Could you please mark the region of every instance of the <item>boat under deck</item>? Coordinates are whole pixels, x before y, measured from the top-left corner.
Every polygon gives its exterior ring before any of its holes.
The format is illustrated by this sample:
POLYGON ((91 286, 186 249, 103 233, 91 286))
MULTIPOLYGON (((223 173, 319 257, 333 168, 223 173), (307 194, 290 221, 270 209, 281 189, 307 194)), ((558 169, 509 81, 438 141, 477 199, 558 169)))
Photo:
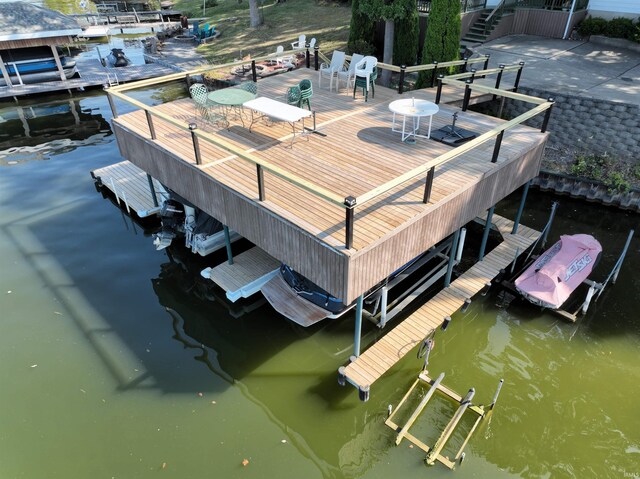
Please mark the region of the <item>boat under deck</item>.
MULTIPOLYGON (((233 116, 228 129, 201 121, 190 98, 151 107, 154 111, 172 118, 171 122, 154 115, 154 140, 143 109, 115 117, 114 127, 123 156, 193 203, 260 247, 265 252, 290 266, 347 304, 388 276, 393 271, 444 238, 537 175, 547 134, 521 124, 505 131, 497 161, 493 164, 494 141, 488 141, 437 167, 429 200, 424 204, 425 175, 404 181, 376 196, 385 185, 453 150, 451 146, 420 137, 415 144, 405 143, 391 128, 390 102, 406 96, 434 101, 435 89, 414 91, 401 96, 394 90, 378 86, 367 102, 359 92, 354 100, 351 91, 329 92, 327 79, 320 88, 315 70, 302 69, 258 81, 258 95, 283 101, 286 89, 309 77, 314 83, 313 106, 318 134, 297 135, 292 144, 290 125, 259 122, 248 128, 249 116, 233 116), (345 207, 309 191, 304 183, 338 198, 356 197, 352 248, 345 247, 345 207), (188 123, 194 123, 226 147, 199 137, 201 163, 197 164, 188 123), (260 200, 255 164, 230 152, 228 146, 263 163, 265 198, 260 200)), ((459 112, 457 127, 483 134, 505 121, 442 103, 433 120, 433 130, 450 124, 453 113, 459 112)), ((462 90, 457 97, 448 95, 450 101, 462 99, 462 90)))

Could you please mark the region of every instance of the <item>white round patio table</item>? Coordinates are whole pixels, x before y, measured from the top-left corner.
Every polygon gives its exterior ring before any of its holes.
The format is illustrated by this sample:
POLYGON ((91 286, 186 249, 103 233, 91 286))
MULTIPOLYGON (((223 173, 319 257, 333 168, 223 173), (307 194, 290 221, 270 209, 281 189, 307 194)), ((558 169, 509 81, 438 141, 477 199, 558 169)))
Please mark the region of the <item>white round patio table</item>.
POLYGON ((393 114, 393 118, 392 131, 402 133, 402 141, 405 141, 412 137, 430 138, 431 128, 433 115, 439 111, 439 106, 430 101, 412 98, 407 98, 394 101, 389 104, 389 109, 393 114), (421 117, 429 117, 429 125, 427 135, 419 135, 420 121, 421 117), (396 115, 402 115, 402 130, 396 128, 396 115), (407 117, 411 118, 411 125, 407 125, 407 117))

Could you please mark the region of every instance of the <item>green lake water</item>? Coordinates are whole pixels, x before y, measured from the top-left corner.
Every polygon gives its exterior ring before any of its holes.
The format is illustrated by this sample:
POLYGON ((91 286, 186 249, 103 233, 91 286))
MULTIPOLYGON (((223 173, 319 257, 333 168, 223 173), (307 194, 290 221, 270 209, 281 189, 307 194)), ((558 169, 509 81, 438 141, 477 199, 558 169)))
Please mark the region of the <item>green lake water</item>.
MULTIPOLYGON (((120 161, 106 98, 101 94, 0 103, 0 478, 377 478, 472 477, 597 478, 640 477, 640 418, 638 396, 640 380, 639 241, 634 239, 619 279, 576 325, 516 300, 507 310, 496 307, 496 293, 475 300, 465 313, 456 313, 447 332, 438 332, 428 368, 433 376, 446 372, 445 384, 459 392, 475 387, 477 404, 489 403, 500 378, 506 379, 496 409, 468 444, 466 460, 453 474, 442 466, 425 467, 422 453, 405 441, 396 448, 394 432, 384 425, 388 404, 397 405, 423 365, 413 352, 373 386, 369 402, 361 403, 354 388, 338 386, 336 370, 346 363, 353 347, 353 315, 309 329, 298 328, 266 306, 249 302, 230 308, 220 299, 222 291, 204 288, 199 269, 225 260, 223 256, 200 260, 178 248, 157 252, 148 231, 137 225, 95 190, 89 171, 120 161)), ((604 255, 595 277, 601 280, 618 256, 630 228, 637 228, 638 215, 531 191, 522 223, 541 230, 554 199, 560 203, 551 236, 554 242, 561 233, 592 233, 603 243, 604 255)), ((453 404, 437 397, 411 431, 431 444, 454 410, 453 404)), ((513 219, 519 197, 512 197, 499 204, 498 212, 513 219)), ((383 333, 367 323, 362 345, 372 342, 383 333)), ((452 453, 463 436, 459 431, 444 452, 452 453)))

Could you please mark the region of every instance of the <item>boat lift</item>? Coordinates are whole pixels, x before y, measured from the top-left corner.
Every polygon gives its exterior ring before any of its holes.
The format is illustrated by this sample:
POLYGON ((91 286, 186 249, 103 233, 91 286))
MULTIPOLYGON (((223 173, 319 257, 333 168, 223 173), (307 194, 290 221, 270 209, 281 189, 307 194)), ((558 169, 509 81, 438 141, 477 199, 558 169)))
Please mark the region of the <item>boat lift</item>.
POLYGON ((406 438, 426 453, 425 461, 427 465, 434 465, 437 460, 453 471, 457 464, 461 464, 465 457, 464 449, 482 420, 492 412, 503 384, 503 378, 499 383, 491 403, 488 407, 481 405, 475 405, 471 402, 475 394, 475 389, 471 388, 464 397, 442 384, 445 373, 441 373, 435 380, 428 376, 428 371, 423 370, 398 405, 394 412, 389 405, 390 416, 384 421, 386 425, 398 433, 395 442, 398 446, 402 440, 406 438), (440 392, 447 398, 459 404, 456 411, 441 433, 434 445, 430 446, 410 433, 409 430, 418 418, 436 392, 440 392), (470 430, 453 458, 443 455, 442 451, 464 415, 467 411, 477 416, 470 430), (394 422, 394 418, 419 384, 427 384, 431 386, 404 426, 400 426, 394 422))

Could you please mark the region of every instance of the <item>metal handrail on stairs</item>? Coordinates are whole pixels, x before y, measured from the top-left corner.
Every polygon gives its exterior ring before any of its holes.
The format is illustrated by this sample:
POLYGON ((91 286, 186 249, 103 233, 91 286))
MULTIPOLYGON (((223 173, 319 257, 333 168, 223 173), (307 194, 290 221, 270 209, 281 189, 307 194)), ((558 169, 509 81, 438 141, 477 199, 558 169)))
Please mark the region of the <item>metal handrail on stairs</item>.
POLYGON ((489 15, 484 21, 484 31, 485 35, 490 32, 495 22, 500 19, 507 8, 512 7, 516 7, 518 0, 501 0, 495 8, 491 11, 489 15))

